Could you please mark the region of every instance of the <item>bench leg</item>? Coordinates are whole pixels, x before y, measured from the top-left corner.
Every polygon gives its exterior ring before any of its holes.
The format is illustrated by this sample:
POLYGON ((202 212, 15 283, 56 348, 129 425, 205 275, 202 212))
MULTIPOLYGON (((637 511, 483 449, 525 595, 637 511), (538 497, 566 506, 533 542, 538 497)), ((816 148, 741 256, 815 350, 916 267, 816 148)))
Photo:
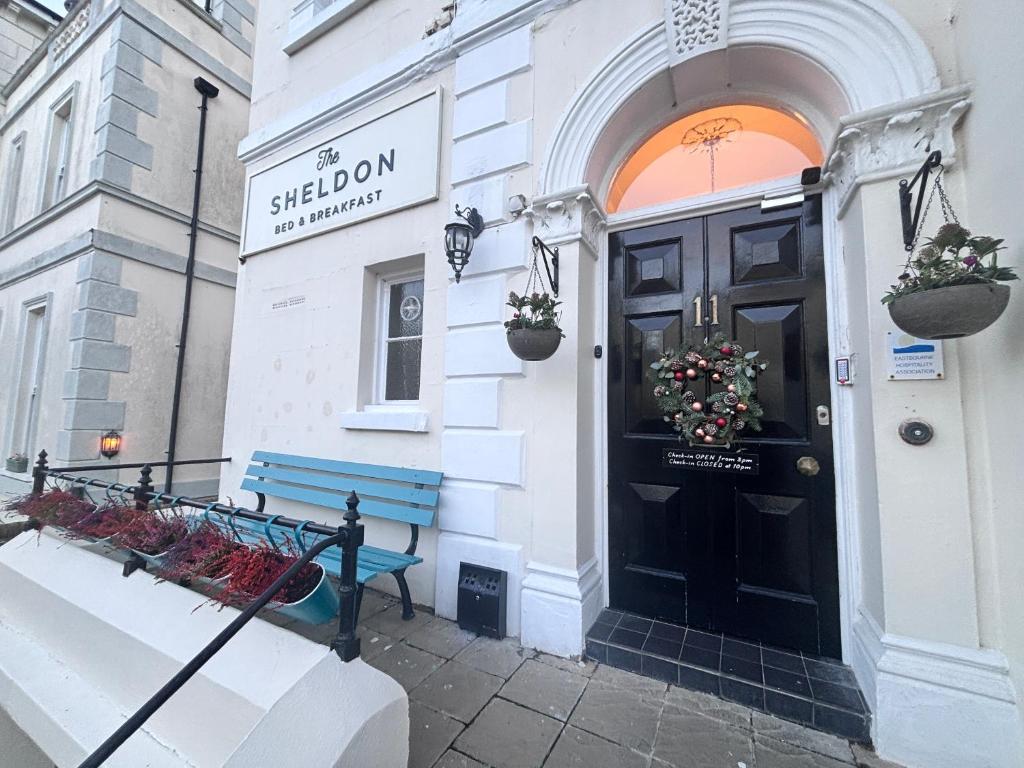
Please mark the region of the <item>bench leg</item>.
POLYGON ((405 568, 394 572, 393 574, 397 581, 401 596, 403 608, 402 616, 403 620, 410 620, 414 618, 415 614, 412 605, 410 592, 405 577, 405 568))

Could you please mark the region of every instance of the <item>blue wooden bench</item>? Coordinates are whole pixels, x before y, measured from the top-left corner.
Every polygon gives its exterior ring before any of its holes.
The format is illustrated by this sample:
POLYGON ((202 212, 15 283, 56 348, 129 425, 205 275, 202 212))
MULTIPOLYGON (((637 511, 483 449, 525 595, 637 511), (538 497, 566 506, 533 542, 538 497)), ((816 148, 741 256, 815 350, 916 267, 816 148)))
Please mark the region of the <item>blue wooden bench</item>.
MULTIPOLYGON (((255 451, 241 488, 255 493, 260 501, 256 510, 264 514, 267 497, 287 499, 345 512, 347 495, 354 490, 360 497, 358 511, 362 517, 376 517, 409 524, 411 529, 410 543, 403 553, 365 545, 359 548, 357 567, 357 618, 364 585, 381 574, 391 573, 397 581, 403 604, 403 619, 411 619, 415 616, 405 575, 406 569, 423 561, 416 554, 420 526, 431 527, 434 522, 442 477, 441 472, 337 461, 304 456, 255 451)), ((249 543, 268 542, 282 550, 304 551, 319 538, 299 527, 294 531, 273 525, 273 516, 265 524, 236 517, 216 520, 240 539, 249 543)), ((341 576, 341 550, 332 546, 315 559, 330 574, 341 576)))

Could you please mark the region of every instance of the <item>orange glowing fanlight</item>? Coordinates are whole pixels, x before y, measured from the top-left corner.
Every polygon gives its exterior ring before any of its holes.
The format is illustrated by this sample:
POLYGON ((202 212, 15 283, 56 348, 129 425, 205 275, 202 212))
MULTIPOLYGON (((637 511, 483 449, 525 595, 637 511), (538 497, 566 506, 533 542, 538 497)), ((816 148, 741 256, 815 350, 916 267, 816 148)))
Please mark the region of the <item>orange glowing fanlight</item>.
POLYGON ((112 430, 101 437, 100 446, 100 453, 107 458, 113 458, 121 451, 122 437, 117 431, 112 430))

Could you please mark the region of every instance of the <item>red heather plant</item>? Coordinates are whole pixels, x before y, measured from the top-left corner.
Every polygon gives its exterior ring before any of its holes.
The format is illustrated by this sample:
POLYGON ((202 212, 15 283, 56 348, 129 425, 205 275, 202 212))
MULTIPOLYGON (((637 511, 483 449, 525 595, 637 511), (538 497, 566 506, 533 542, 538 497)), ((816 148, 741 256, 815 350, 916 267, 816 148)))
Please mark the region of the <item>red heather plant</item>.
POLYGON ((40 526, 47 525, 72 529, 77 522, 94 510, 94 505, 68 492, 56 489, 37 495, 28 495, 17 500, 10 505, 12 509, 38 522, 40 526))
MULTIPOLYGON (((226 604, 238 605, 250 602, 258 597, 298 559, 294 555, 281 553, 267 545, 256 547, 240 547, 233 552, 225 565, 225 570, 230 574, 227 588, 217 599, 226 604)), ((291 581, 272 598, 280 603, 294 603, 309 595, 321 580, 321 566, 308 562, 291 581)))
POLYGON ((147 514, 129 506, 114 504, 107 504, 97 508, 92 512, 74 523, 71 528, 72 535, 83 536, 98 539, 104 539, 115 535, 147 514))
POLYGON ((117 543, 121 546, 149 555, 163 554, 173 545, 187 536, 189 532, 189 526, 186 518, 180 511, 157 511, 150 513, 145 513, 133 520, 116 535, 117 543))
POLYGON ((228 563, 234 551, 242 546, 228 537, 219 527, 208 522, 204 522, 167 550, 167 558, 161 570, 162 577, 168 580, 177 582, 199 578, 215 579, 226 575, 228 563))

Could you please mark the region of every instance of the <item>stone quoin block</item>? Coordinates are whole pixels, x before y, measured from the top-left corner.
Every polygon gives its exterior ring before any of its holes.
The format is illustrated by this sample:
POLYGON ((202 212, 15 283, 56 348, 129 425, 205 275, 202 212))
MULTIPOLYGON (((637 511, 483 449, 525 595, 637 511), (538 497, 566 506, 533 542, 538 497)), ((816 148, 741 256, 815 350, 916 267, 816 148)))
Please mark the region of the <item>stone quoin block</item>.
POLYGON ((498 519, 500 511, 500 487, 496 485, 450 480, 446 480, 443 493, 439 504, 439 528, 443 531, 496 539, 498 535, 498 519))
POLYGON ((152 146, 121 128, 111 124, 107 124, 97 131, 97 145, 100 150, 113 154, 148 170, 152 169, 154 151, 152 146))
POLYGON ((100 101, 116 96, 154 117, 159 117, 159 96, 156 90, 150 88, 134 77, 120 69, 114 69, 102 78, 100 101))
POLYGON ((530 254, 530 242, 528 237, 527 222, 521 220, 504 225, 488 229, 477 239, 469 262, 463 272, 463 278, 499 271, 508 271, 526 268, 530 254))
POLYGON ((523 370, 523 362, 512 354, 507 345, 506 332, 503 326, 497 325, 451 331, 445 337, 445 375, 450 376, 459 376, 521 374, 523 370))
POLYGON ((156 64, 162 64, 163 41, 132 18, 123 15, 119 15, 112 25, 113 33, 113 39, 123 42, 156 64))
POLYGON ((506 216, 508 195, 508 180, 506 175, 501 175, 461 186, 453 193, 453 197, 461 206, 477 208, 487 226, 502 222, 506 216))
POLYGON ((499 427, 499 419, 501 388, 501 379, 454 379, 446 382, 444 392, 444 426, 449 427, 464 427, 495 428, 499 427))
POLYGON ((121 259, 113 255, 95 251, 91 251, 79 257, 77 264, 76 282, 80 283, 89 280, 96 280, 115 285, 119 285, 121 279, 122 269, 121 259))
POLYGON ((63 399, 79 399, 106 400, 109 394, 110 372, 104 371, 83 369, 64 372, 63 399))
POLYGON ((520 122, 493 128, 455 143, 452 152, 452 183, 457 184, 527 165, 531 161, 532 141, 532 120, 525 120, 520 122))
POLYGON ((510 431, 446 430, 442 436, 442 468, 447 478, 484 481, 514 485, 523 485, 523 459, 525 442, 523 433, 510 431))
POLYGON ((455 75, 455 91, 458 96, 473 89, 525 70, 531 67, 532 33, 528 24, 463 54, 456 60, 455 75))
POLYGON ((109 153, 103 153, 92 161, 90 169, 91 176, 96 179, 104 181, 115 186, 130 190, 132 185, 132 171, 136 166, 122 158, 109 153))
POLYGON ((499 322, 503 322, 505 313, 506 283, 504 274, 487 277, 465 278, 460 283, 450 282, 448 287, 447 308, 447 323, 450 328, 465 325, 499 322))
POLYGON ((135 291, 95 280, 87 280, 79 285, 78 309, 94 309, 129 316, 136 316, 139 297, 135 291))
POLYGON ((500 81, 458 98, 455 103, 453 121, 453 137, 457 140, 468 135, 503 124, 508 123, 508 81, 500 81))
POLYGON ((116 326, 116 315, 108 312, 93 310, 80 310, 71 315, 71 329, 70 340, 87 339, 110 342, 114 341, 116 326))
POLYGON ((132 75, 140 80, 144 80, 145 57, 132 47, 122 44, 115 44, 104 54, 101 72, 105 74, 114 69, 120 69, 132 75))
POLYGON ((97 118, 95 127, 97 131, 107 124, 113 124, 133 135, 137 133, 139 109, 117 98, 111 98, 102 103, 97 110, 97 118))
POLYGON ((55 457, 61 461, 91 461, 99 458, 100 431, 92 429, 80 431, 62 430, 57 433, 57 441, 55 457))
POLYGON ((63 428, 71 430, 108 430, 113 429, 120 430, 124 429, 124 422, 127 403, 110 401, 72 400, 66 403, 65 407, 63 428))
POLYGON ((78 369, 82 368, 87 369, 121 372, 128 372, 130 368, 130 357, 131 350, 129 346, 85 339, 72 342, 72 369, 78 369))

